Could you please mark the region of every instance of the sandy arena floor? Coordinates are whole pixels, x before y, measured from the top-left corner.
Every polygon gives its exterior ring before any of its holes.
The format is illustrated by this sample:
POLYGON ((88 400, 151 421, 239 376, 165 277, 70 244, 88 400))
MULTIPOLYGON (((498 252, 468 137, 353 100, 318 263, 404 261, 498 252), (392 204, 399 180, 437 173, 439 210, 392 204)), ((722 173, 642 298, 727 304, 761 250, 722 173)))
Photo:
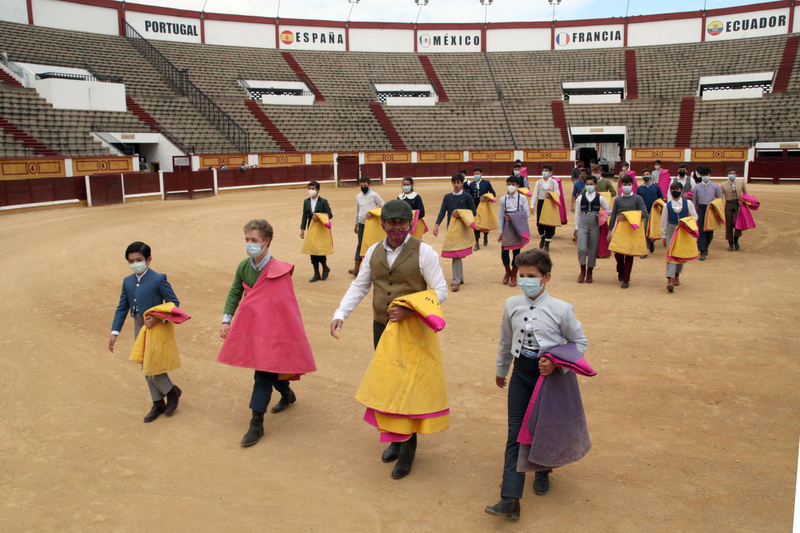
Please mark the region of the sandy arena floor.
MULTIPOLYGON (((495 231, 488 246, 465 260, 466 285, 443 305, 448 325, 441 335, 452 414, 449 431, 421 438, 413 473, 401 482, 392 480, 375 430, 362 421, 363 410, 353 397, 372 354, 370 295, 346 322, 339 342, 329 336, 331 316, 352 279, 354 190, 327 187, 321 191, 333 206, 335 252, 330 280, 310 285, 311 264, 300 252, 299 223, 305 189, 254 191, 191 201, 145 202, 98 208, 71 208, 0 214, 2 321, 0 369, 0 531, 534 531, 762 531, 790 530, 800 430, 797 354, 800 241, 800 189, 789 186, 751 186, 764 205, 755 215, 759 228, 744 234, 741 253, 728 253, 723 231, 717 233, 707 262, 689 264, 674 295, 666 292, 664 249, 635 262, 630 290, 620 291, 611 259, 599 262, 593 285, 580 285, 571 225, 558 231, 552 249, 555 266, 550 294, 573 303, 589 339, 587 358, 599 375, 580 379, 593 447, 587 458, 554 472, 550 494, 536 497, 527 482, 520 523, 512 523, 485 514, 483 508, 498 501, 506 427, 506 392, 493 385, 500 316, 506 298, 521 291, 504 286, 495 231), (244 256, 242 227, 249 219, 266 217, 276 228, 272 254, 296 264, 295 289, 319 369, 295 386, 299 401, 285 413, 266 416, 266 437, 255 447, 243 450, 238 443, 248 427, 252 372, 216 363, 222 307, 237 264, 244 256), (151 403, 139 366, 127 361, 133 339, 129 317, 113 355, 105 349, 122 279, 131 273, 123 257, 126 245, 141 238, 153 247, 153 270, 166 273, 191 321, 177 328, 184 366, 170 375, 185 390, 176 416, 142 424, 151 403)), ((428 207, 431 227, 448 182, 428 182, 417 187, 428 207)), ((386 200, 398 194, 398 183, 375 188, 386 200)), ((428 234, 424 239, 440 251, 443 238, 428 234)), ((449 282, 450 261, 442 261, 449 282)))

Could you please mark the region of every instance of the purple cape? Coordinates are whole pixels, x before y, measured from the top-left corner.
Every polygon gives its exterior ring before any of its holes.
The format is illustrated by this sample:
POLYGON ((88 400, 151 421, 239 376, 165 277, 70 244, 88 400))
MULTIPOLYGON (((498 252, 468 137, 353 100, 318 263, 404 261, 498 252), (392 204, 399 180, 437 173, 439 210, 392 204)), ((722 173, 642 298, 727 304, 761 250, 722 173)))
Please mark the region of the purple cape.
POLYGON ((513 250, 520 249, 527 245, 530 241, 530 232, 528 224, 528 217, 526 213, 521 211, 511 213, 507 213, 511 221, 504 221, 502 240, 502 248, 505 250, 513 250))

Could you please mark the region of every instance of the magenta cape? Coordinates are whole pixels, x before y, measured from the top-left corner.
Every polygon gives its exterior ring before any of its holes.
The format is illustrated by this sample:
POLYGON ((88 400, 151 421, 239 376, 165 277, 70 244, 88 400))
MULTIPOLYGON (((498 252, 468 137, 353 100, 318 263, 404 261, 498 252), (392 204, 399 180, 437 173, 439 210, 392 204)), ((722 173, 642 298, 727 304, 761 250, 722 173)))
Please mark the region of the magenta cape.
POLYGON ((517 441, 521 444, 517 470, 522 472, 547 470, 574 462, 586 455, 591 447, 578 381, 576 375, 593 376, 597 374, 582 356, 573 342, 553 348, 541 355, 549 358, 558 366, 572 371, 564 373, 559 368, 549 375, 539 377, 530 400, 517 441))
POLYGON ((665 199, 669 199, 669 189, 671 182, 671 178, 668 170, 662 167, 659 177, 659 181, 658 185, 662 190, 663 195, 665 199))
POLYGON ((757 198, 749 194, 742 194, 741 199, 745 202, 740 207, 736 220, 735 228, 742 231, 755 228, 757 227, 751 211, 755 211, 760 207, 760 203, 757 198))
MULTIPOLYGON (((625 174, 631 177, 633 181, 632 186, 632 194, 636 194, 638 187, 638 185, 635 173, 633 170, 628 170, 625 174)), ((619 185, 621 190, 622 183, 620 181, 619 185)), ((622 194, 621 191, 620 194, 622 194)))
POLYGON ((553 178, 556 182, 558 186, 559 196, 560 194, 559 212, 562 225, 566 225, 568 221, 567 216, 565 196, 564 196, 561 178, 553 178))
POLYGON ((609 233, 608 218, 611 214, 602 208, 598 216, 599 230, 598 248, 596 256, 598 258, 607 258, 611 257, 611 252, 609 249, 610 242, 609 233))
POLYGON ((228 365, 287 375, 310 373, 316 370, 315 362, 306 334, 292 284, 291 275, 294 265, 271 258, 252 289, 244 283, 245 292, 229 331, 218 356, 218 361, 228 365))

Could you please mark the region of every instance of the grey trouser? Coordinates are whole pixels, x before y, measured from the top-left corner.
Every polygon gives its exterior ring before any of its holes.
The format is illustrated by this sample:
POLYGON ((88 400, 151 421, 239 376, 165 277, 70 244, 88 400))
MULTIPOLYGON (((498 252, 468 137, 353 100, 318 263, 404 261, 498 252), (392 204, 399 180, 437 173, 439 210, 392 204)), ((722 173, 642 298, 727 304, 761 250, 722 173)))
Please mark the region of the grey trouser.
MULTIPOLYGON (((667 263, 666 270, 666 278, 674 278, 676 274, 682 273, 684 265, 680 264, 667 263)), ((665 236, 667 245, 668 248, 676 230, 677 230, 678 225, 668 224, 665 236)))
MULTIPOLYGON (((172 389, 173 385, 167 373, 163 373, 155 376, 145 376, 146 381, 153 401, 157 402, 163 399, 170 390, 172 389)), ((144 324, 144 320, 142 315, 138 313, 134 315, 134 339, 138 338, 139 333, 144 324)))
POLYGON ((461 258, 452 258, 452 284, 459 285, 463 283, 463 264, 461 258))
POLYGON ((577 240, 579 265, 586 265, 590 268, 595 268, 599 241, 599 232, 598 217, 597 213, 590 212, 586 214, 581 213, 578 222, 578 236, 577 240), (588 255, 588 263, 587 260, 587 253, 588 255))

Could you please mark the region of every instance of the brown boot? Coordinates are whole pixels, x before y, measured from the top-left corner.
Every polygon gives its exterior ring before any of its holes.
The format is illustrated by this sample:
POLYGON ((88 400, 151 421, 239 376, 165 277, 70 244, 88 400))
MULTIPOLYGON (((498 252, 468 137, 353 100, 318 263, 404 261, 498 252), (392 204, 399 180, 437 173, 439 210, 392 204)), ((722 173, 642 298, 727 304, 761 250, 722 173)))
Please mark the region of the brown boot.
POLYGON ((510 265, 504 265, 505 270, 505 274, 503 278, 503 284, 508 286, 510 278, 511 274, 511 269, 510 265))
POLYGON ((593 267, 587 267, 587 272, 585 282, 588 283, 593 283, 593 267))
POLYGON ((673 279, 673 285, 676 287, 680 286, 679 275, 681 274, 676 273, 674 278, 673 279))
POLYGON ((674 282, 673 278, 667 278, 668 280, 667 287, 667 291, 671 293, 674 292, 674 282))
POLYGON ((518 268, 514 267, 511 271, 510 281, 509 286, 514 287, 518 286, 517 285, 517 280, 518 268))
POLYGON ((354 269, 348 270, 348 273, 352 275, 357 277, 360 269, 361 261, 356 261, 354 265, 354 269))
POLYGON ((580 265, 580 274, 577 281, 580 284, 584 283, 586 276, 586 269, 587 269, 586 265, 580 265))

